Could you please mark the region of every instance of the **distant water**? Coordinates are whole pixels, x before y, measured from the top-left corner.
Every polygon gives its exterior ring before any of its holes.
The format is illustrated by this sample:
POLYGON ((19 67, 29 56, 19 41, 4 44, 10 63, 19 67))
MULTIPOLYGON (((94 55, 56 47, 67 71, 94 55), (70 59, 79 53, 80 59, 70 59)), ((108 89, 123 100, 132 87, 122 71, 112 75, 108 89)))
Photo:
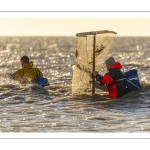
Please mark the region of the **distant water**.
MULTIPOLYGON (((44 89, 33 85, 23 86, 19 85, 17 82, 6 79, 0 78, 0 132, 80 132, 94 132, 98 133, 105 132, 149 132, 150 130, 149 124, 150 120, 150 75, 150 37, 116 37, 110 51, 109 56, 114 56, 116 60, 120 61, 124 67, 124 71, 132 69, 138 69, 138 74, 142 84, 142 88, 139 90, 120 98, 113 100, 109 99, 106 92, 98 93, 93 97, 89 95, 73 96, 71 94, 71 83, 73 71, 72 67, 74 64, 74 59, 76 47, 76 37, 0 37, 0 72, 6 73, 8 72, 12 73, 20 68, 20 57, 24 55, 28 55, 36 67, 40 68, 44 75, 50 81, 50 86, 44 89)), ((101 72, 104 73, 105 69, 101 72)))

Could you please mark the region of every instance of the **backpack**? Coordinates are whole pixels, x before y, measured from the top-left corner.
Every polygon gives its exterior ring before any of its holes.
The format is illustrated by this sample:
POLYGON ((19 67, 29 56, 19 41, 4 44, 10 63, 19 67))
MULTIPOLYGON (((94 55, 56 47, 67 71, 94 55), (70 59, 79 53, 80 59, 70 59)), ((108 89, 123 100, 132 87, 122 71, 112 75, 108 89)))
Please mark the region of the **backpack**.
POLYGON ((43 77, 39 77, 39 76, 35 68, 34 69, 38 77, 35 79, 34 83, 42 87, 50 85, 49 84, 48 79, 43 77))
POLYGON ((127 83, 127 86, 130 91, 132 91, 136 90, 140 88, 140 84, 137 71, 136 69, 132 69, 134 70, 130 70, 124 73, 127 83))

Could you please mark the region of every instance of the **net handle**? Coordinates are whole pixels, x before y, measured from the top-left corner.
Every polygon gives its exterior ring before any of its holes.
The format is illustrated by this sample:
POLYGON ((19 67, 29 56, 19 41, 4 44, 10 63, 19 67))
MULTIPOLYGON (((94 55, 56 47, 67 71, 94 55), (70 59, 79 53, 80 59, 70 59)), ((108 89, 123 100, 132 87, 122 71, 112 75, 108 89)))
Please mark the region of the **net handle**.
MULTIPOLYGON (((93 38, 93 70, 92 70, 94 73, 95 69, 95 53, 96 39, 96 35, 94 33, 93 38)), ((92 90, 92 96, 94 96, 95 92, 95 77, 93 77, 92 82, 92 88, 91 86, 92 90)))

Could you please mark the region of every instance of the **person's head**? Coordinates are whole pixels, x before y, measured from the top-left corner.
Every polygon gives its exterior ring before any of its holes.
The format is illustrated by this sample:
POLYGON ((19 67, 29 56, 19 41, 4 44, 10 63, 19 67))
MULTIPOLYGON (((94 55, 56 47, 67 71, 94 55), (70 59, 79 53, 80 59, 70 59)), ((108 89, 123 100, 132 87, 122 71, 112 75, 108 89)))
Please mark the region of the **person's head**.
POLYGON ((25 64, 29 63, 29 58, 26 56, 22 56, 21 58, 21 62, 22 68, 25 64))
POLYGON ((109 70, 112 65, 116 63, 114 58, 113 57, 109 57, 111 58, 108 58, 105 62, 107 69, 109 70))

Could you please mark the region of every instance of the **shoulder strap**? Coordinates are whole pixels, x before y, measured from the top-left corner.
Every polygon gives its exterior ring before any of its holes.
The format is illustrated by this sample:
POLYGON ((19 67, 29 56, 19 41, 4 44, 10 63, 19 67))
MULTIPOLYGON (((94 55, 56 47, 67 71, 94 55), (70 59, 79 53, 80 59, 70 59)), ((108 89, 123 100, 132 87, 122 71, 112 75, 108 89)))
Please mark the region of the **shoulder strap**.
POLYGON ((140 87, 136 85, 128 80, 127 81, 134 86, 139 89, 140 87))
POLYGON ((121 81, 127 79, 125 78, 121 78, 123 79, 114 80, 117 81, 121 81))

